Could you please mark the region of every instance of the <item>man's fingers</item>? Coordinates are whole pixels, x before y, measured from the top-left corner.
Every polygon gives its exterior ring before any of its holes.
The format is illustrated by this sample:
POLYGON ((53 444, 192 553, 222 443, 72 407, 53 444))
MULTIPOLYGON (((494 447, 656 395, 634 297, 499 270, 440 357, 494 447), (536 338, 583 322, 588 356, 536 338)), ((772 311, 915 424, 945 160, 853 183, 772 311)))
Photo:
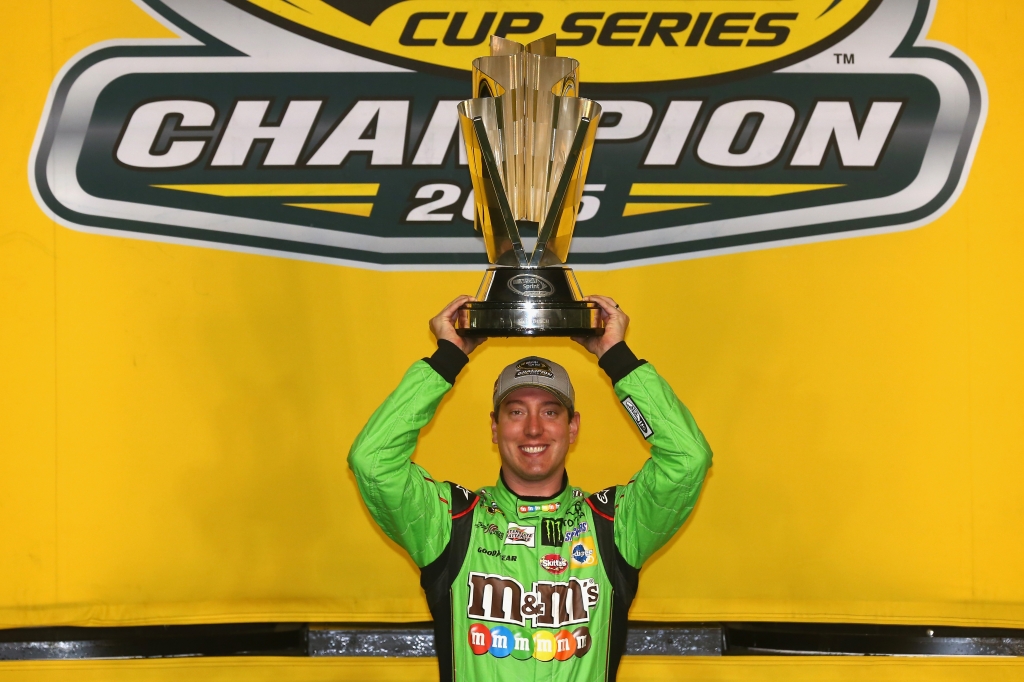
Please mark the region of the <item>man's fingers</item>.
POLYGON ((446 306, 445 310, 446 312, 456 310, 467 300, 471 297, 464 294, 459 296, 454 299, 446 306))
POLYGON ((608 316, 612 316, 618 313, 619 309, 615 301, 609 297, 598 295, 593 295, 585 297, 585 299, 597 303, 608 316))
POLYGON ((459 296, 446 306, 439 315, 454 320, 454 316, 462 305, 468 301, 475 300, 475 298, 469 295, 464 294, 459 296))

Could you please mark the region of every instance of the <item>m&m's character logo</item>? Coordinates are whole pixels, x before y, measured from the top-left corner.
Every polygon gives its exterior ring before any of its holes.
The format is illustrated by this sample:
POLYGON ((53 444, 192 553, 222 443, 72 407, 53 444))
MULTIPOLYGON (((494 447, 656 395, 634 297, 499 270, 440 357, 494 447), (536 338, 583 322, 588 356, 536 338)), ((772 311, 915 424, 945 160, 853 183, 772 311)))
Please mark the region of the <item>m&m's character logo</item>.
POLYGON ((556 502, 554 503, 547 503, 539 505, 520 505, 518 509, 520 514, 524 514, 540 512, 555 512, 560 508, 560 503, 556 502))
POLYGON ((511 654, 518 638, 528 647, 528 640, 514 634, 508 627, 498 626, 488 629, 485 625, 477 623, 470 626, 469 633, 469 645, 474 654, 481 655, 488 653, 497 658, 505 658, 511 654))
POLYGON ((510 658, 525 660, 532 658, 542 662, 555 661, 567 661, 575 657, 579 658, 588 653, 592 645, 592 639, 588 627, 584 626, 571 631, 563 629, 557 631, 541 630, 531 632, 499 626, 490 628, 480 623, 475 623, 470 626, 468 638, 471 651, 476 655, 489 654, 497 659, 510 658))

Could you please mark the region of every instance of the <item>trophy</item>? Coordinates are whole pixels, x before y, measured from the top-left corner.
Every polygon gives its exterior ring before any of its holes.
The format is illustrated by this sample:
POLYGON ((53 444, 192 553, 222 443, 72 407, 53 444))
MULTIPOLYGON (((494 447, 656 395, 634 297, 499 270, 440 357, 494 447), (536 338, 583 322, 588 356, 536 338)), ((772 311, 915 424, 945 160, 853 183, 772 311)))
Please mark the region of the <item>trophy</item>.
POLYGON ((477 301, 465 304, 458 312, 457 331, 461 336, 586 336, 604 333, 600 307, 583 299, 575 274, 565 263, 580 204, 601 110, 599 103, 578 97, 578 61, 556 55, 554 34, 525 45, 492 35, 489 55, 473 60, 473 98, 458 105, 474 192, 474 227, 482 234, 490 264, 477 293, 477 301), (533 249, 527 250, 535 233, 533 249))

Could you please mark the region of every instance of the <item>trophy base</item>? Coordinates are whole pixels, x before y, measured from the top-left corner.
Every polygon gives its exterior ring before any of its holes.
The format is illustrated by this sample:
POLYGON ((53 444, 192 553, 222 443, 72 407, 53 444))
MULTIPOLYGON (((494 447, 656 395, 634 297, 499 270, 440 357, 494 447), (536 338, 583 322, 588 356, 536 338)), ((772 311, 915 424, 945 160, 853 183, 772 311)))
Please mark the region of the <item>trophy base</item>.
POLYGON ((603 335, 604 325, 600 308, 597 304, 583 300, 572 269, 565 267, 523 268, 518 267, 493 266, 487 270, 478 294, 478 301, 465 304, 458 311, 457 332, 460 336, 473 337, 591 336, 603 335))
POLYGON ((467 303, 459 311, 457 332, 460 336, 471 337, 585 336, 603 335, 604 330, 600 306, 586 301, 544 304, 540 303, 489 303, 485 301, 467 303))

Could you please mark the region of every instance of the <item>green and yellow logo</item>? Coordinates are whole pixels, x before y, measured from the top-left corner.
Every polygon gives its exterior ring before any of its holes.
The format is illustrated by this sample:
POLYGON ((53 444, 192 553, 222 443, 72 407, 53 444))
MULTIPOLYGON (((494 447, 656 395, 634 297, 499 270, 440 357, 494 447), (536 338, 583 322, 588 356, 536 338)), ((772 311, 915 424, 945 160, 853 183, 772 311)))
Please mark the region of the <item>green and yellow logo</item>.
POLYGON ((733 250, 921 226, 952 205, 965 182, 988 105, 983 79, 965 55, 925 40, 932 0, 633 0, 481 2, 477 0, 137 0, 150 14, 179 31, 180 40, 110 44, 84 53, 63 68, 54 83, 33 151, 31 179, 38 202, 52 217, 75 229, 381 268, 475 268, 486 262, 482 243, 473 233, 471 188, 454 105, 470 96, 469 66, 493 33, 524 42, 554 32, 561 53, 581 60, 582 95, 599 100, 604 108, 569 262, 578 267, 614 267, 733 250))

